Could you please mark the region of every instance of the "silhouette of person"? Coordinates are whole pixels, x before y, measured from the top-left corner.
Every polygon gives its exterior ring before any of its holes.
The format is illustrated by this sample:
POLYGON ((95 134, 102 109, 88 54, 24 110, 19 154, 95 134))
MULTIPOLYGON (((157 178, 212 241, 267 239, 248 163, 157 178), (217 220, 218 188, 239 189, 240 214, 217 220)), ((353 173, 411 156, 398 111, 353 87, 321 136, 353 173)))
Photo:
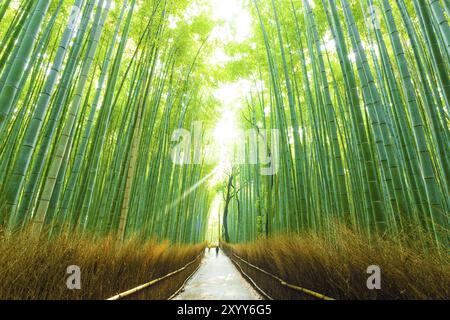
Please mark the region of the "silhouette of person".
POLYGON ((218 257, 219 251, 219 246, 217 246, 216 249, 216 257, 218 257))

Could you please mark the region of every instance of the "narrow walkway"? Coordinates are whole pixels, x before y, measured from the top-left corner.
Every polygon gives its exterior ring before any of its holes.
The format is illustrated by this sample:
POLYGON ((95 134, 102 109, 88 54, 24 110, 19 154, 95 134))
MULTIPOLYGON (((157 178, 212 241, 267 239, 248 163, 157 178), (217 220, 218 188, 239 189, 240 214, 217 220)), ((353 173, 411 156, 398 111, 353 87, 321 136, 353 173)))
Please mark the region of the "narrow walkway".
POLYGON ((218 257, 216 257, 215 249, 211 249, 210 252, 206 251, 202 264, 195 275, 188 281, 184 289, 174 300, 261 300, 261 297, 241 275, 227 256, 220 251, 218 257))

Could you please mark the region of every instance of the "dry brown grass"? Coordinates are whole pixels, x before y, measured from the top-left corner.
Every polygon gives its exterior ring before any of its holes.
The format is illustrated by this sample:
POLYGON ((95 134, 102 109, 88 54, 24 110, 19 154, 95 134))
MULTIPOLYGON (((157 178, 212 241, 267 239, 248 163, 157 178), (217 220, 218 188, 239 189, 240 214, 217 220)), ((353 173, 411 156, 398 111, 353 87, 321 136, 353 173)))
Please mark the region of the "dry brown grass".
MULTIPOLYGON (((143 244, 133 239, 122 245, 110 238, 92 240, 86 237, 74 236, 62 236, 50 241, 32 241, 27 231, 10 237, 0 236, 0 299, 104 299, 137 286, 181 268, 200 254, 204 250, 205 244, 188 246, 170 245, 166 242, 160 243, 153 241, 143 244), (68 290, 66 284, 67 275, 66 268, 70 265, 78 265, 81 270, 81 290, 68 290)), ((197 267, 201 258, 185 270, 146 289, 141 293, 132 297, 134 299, 166 299, 181 286, 183 282, 197 267)))
MULTIPOLYGON (((448 299, 450 287, 450 267, 448 255, 444 253, 430 252, 425 252, 421 247, 410 242, 407 247, 387 239, 376 239, 371 246, 364 237, 341 227, 339 227, 334 240, 329 240, 314 234, 286 235, 246 244, 230 245, 224 245, 224 249, 229 253, 233 252, 253 264, 285 280, 289 283, 303 287, 337 299, 448 299), (381 269, 381 290, 368 290, 366 283, 367 279, 370 275, 365 272, 370 265, 378 265, 381 269)), ((262 289, 275 299, 308 299, 308 297, 283 286, 268 276, 241 262, 239 264, 262 289)))

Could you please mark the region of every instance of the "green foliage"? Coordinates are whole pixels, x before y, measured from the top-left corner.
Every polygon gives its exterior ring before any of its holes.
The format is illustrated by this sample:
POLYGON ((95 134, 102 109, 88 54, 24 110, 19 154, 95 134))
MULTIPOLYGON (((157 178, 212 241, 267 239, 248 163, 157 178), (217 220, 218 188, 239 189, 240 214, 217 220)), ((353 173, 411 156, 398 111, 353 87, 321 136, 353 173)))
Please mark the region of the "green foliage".
MULTIPOLYGON (((280 169, 274 177, 261 175, 262 164, 235 167, 234 194, 229 207, 228 222, 231 241, 248 241, 278 233, 312 230, 328 232, 335 219, 371 237, 375 234, 403 234, 409 224, 418 225, 440 245, 448 240, 448 224, 450 176, 449 139, 450 64, 448 3, 440 1, 368 0, 356 1, 338 0, 244 1, 243 5, 251 13, 253 34, 242 41, 222 41, 215 29, 229 22, 214 20, 207 0, 126 0, 118 1, 100 0, 34 1, 3 1, 0 8, 0 224, 12 232, 31 224, 36 235, 47 229, 53 236, 66 229, 125 238, 136 234, 145 240, 155 236, 178 242, 198 242, 203 240, 211 203, 217 190, 199 182, 207 179, 214 168, 212 164, 178 166, 171 161, 172 133, 177 128, 190 129, 196 120, 204 120, 206 126, 214 126, 222 103, 214 95, 214 91, 227 83, 244 79, 255 82, 250 94, 243 102, 242 127, 261 130, 280 129, 280 169), (72 30, 72 4, 81 9, 76 29, 72 30), (211 60, 219 48, 226 56, 226 61, 217 63, 211 60)), ((230 30, 237 31, 243 26, 233 25, 230 30)))
MULTIPOLYGON (((44 231, 53 236, 65 229, 103 235, 110 234, 122 238, 137 235, 143 239, 157 238, 189 243, 203 241, 211 195, 202 184, 193 192, 188 191, 211 169, 207 165, 177 166, 170 159, 172 133, 178 126, 187 127, 206 109, 198 110, 195 106, 204 104, 198 88, 206 82, 200 77, 203 57, 191 54, 199 51, 212 25, 205 15, 198 17, 190 24, 184 23, 173 29, 168 27, 168 15, 183 15, 189 1, 146 1, 126 0, 113 4, 110 0, 77 0, 73 2, 80 10, 74 10, 68 2, 51 3, 47 15, 42 6, 49 1, 24 1, 17 7, 8 8, 0 24, 2 44, 18 38, 13 50, 2 52, 10 63, 0 66, 1 75, 7 75, 0 96, 9 102, 2 105, 1 166, 1 226, 12 232, 31 226, 36 236, 44 231), (73 24, 71 11, 79 13, 79 24, 73 24), (36 26, 38 22, 44 26, 41 33, 36 26), (29 35, 29 30, 34 30, 37 36, 29 35)), ((212 103, 206 101, 204 108, 209 109, 212 103)))
POLYGON ((332 238, 332 223, 338 221, 366 234, 370 239, 375 234, 406 234, 410 225, 420 226, 424 238, 434 237, 436 245, 448 244, 449 211, 449 120, 447 92, 450 69, 450 57, 447 52, 449 19, 440 1, 349 1, 345 0, 299 1, 263 1, 253 0, 253 16, 261 23, 256 52, 265 51, 265 61, 259 60, 260 70, 254 72, 256 78, 265 83, 266 90, 253 95, 243 116, 250 120, 246 128, 276 128, 280 130, 280 171, 272 177, 263 176, 256 166, 242 166, 236 184, 240 189, 241 217, 238 221, 236 212, 230 212, 231 238, 233 242, 254 241, 262 234, 269 235, 306 230, 328 233, 332 238), (266 221, 265 229, 261 231, 261 221, 266 221))

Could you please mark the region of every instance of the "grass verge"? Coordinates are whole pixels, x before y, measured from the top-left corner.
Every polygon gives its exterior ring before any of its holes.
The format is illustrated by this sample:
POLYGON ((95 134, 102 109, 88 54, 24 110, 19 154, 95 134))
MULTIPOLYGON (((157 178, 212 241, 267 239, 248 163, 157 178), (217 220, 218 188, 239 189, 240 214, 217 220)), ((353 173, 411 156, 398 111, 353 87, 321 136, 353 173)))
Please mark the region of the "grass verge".
MULTIPOLYGON (((0 299, 55 299, 59 300, 74 299, 105 299, 122 292, 165 275, 182 267, 197 257, 204 249, 204 244, 192 245, 171 245, 167 242, 150 241, 144 244, 136 240, 131 240, 122 244, 109 237, 96 240, 80 236, 61 236, 51 241, 43 241, 31 240, 27 231, 10 237, 0 236, 0 299), (71 265, 76 265, 80 267, 81 275, 81 290, 68 290, 66 283, 68 276, 66 268, 71 265)), ((181 286, 184 281, 195 269, 202 259, 199 259, 181 272, 154 285, 131 297, 131 299, 166 299, 181 286)))
MULTIPOLYGON (((254 265, 275 275, 289 283, 338 299, 448 299, 450 287, 450 267, 448 254, 424 250, 420 245, 410 241, 408 245, 400 245, 398 241, 387 239, 375 239, 369 244, 365 237, 343 228, 338 228, 333 240, 311 233, 285 235, 244 244, 223 244, 224 250, 230 255, 235 254, 254 265), (367 281, 371 274, 367 274, 367 268, 372 265, 380 266, 381 273, 381 290, 368 290, 367 281)), ((233 260, 266 292, 274 299, 311 299, 311 297, 282 285, 276 280, 236 259, 233 260)))

